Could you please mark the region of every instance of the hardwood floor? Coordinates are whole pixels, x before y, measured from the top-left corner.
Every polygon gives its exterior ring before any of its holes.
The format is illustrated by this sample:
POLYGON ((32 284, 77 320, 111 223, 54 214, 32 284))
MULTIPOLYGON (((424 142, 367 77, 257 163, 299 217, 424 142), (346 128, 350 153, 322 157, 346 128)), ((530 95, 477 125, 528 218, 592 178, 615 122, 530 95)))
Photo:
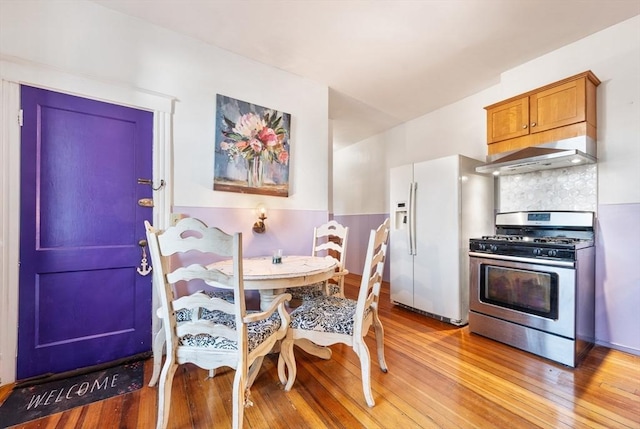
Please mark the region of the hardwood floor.
MULTIPOLYGON (((470 333, 467 327, 457 328, 389 304, 388 284, 384 285, 380 312, 385 331, 385 352, 389 373, 379 371, 372 330, 366 340, 372 353, 372 384, 376 407, 367 407, 362 393, 359 362, 352 350, 343 346, 333 346, 333 359, 326 361, 311 357, 296 348, 298 375, 291 392, 284 392, 277 378, 277 356, 268 356, 252 389, 253 406, 245 410, 244 428, 534 428, 640 428, 640 357, 596 346, 578 368, 572 369, 470 333)), ((234 374, 233 370, 219 371, 215 378, 209 380, 205 371, 191 365, 182 365, 176 374, 173 390, 169 428, 190 428, 231 427, 231 386, 234 374)), ((17 426, 21 428, 155 428, 157 389, 145 386, 136 392, 71 410, 17 426)), ((349 274, 346 283, 346 295, 354 297, 359 278, 349 274)), ((151 377, 151 367, 149 360, 145 366, 145 382, 151 377)), ((0 388, 0 402, 8 395, 10 389, 0 388)))

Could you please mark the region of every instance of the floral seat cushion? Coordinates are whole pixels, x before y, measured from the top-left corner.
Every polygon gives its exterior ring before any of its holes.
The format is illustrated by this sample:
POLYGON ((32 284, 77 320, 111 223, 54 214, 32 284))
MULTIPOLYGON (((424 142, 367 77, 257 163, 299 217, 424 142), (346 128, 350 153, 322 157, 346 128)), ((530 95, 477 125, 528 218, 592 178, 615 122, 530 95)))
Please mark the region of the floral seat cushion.
MULTIPOLYGON (((212 298, 219 298, 224 300, 230 303, 234 303, 234 295, 233 291, 229 290, 206 290, 208 291, 199 290, 199 292, 203 293, 212 298)), ((192 309, 181 309, 176 312, 176 320, 178 323, 187 321, 191 320, 192 309)))
POLYGON ((231 303, 234 303, 234 292, 231 290, 207 290, 202 292, 212 298, 219 298, 231 303))
POLYGON ((324 283, 322 282, 312 284, 308 285, 299 287, 287 288, 285 292, 292 294, 292 300, 297 300, 304 301, 320 297, 324 295, 324 283))
POLYGON ((341 292, 340 286, 337 284, 333 283, 329 283, 328 287, 330 296, 335 296, 340 294, 341 292))
MULTIPOLYGON (((281 320, 279 314, 276 312, 266 319, 248 324, 247 328, 248 334, 248 348, 249 352, 261 344, 281 327, 281 320)), ((224 337, 214 336, 205 333, 194 335, 186 335, 180 338, 179 342, 181 346, 213 348, 217 349, 232 350, 237 350, 237 342, 224 337)), ((235 315, 216 310, 211 311, 204 309, 201 312, 201 319, 212 321, 216 324, 221 324, 230 328, 235 329, 235 315)), ((191 320, 191 314, 189 311, 189 318, 185 320, 191 320)), ((248 313, 254 313, 257 311, 248 311, 248 313)))
MULTIPOLYGON (((349 335, 353 335, 354 323, 354 318, 356 309, 357 301, 345 298, 330 296, 322 296, 311 300, 305 301, 291 313, 291 317, 290 328, 314 331, 335 333, 349 335)), ((365 310, 365 318, 371 310, 369 308, 365 310)))

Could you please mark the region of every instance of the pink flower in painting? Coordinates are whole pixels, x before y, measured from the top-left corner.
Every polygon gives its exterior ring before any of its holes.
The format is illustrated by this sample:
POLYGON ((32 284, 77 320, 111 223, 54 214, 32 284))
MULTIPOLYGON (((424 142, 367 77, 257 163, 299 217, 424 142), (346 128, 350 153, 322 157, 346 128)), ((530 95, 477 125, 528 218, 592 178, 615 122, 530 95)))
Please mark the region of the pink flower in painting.
POLYGON ((273 129, 266 127, 259 131, 257 136, 259 140, 263 142, 266 145, 270 147, 274 146, 278 141, 277 135, 273 129))
POLYGON ((256 139, 251 139, 249 143, 254 152, 259 153, 261 152, 263 148, 263 144, 260 140, 256 139))
POLYGON ((281 151, 278 155, 277 157, 279 162, 282 164, 286 165, 288 162, 288 160, 289 156, 288 151, 281 151))
POLYGON ((275 112, 267 111, 263 118, 255 113, 247 113, 240 116, 236 123, 225 117, 227 128, 221 132, 227 139, 220 144, 220 149, 228 154, 230 160, 239 156, 245 159, 250 160, 256 157, 260 157, 267 162, 275 162, 287 165, 289 156, 288 151, 287 132, 281 125, 282 117, 275 112))

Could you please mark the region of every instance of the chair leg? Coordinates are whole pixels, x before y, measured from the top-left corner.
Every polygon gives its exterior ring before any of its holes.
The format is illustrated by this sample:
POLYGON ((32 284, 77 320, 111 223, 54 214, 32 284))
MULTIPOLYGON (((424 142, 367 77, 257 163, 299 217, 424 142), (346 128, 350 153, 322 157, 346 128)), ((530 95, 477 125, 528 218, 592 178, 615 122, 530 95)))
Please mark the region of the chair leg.
POLYGON ((282 341, 281 346, 280 354, 278 362, 278 373, 280 381, 285 386, 284 390, 289 391, 294 384, 297 373, 294 351, 294 342, 293 338, 287 337, 282 341), (284 370, 286 365, 286 371, 284 370))
POLYGON ((345 298, 344 291, 344 276, 340 276, 338 280, 339 290, 338 294, 337 296, 341 298, 345 298))
POLYGON ((246 396, 248 393, 248 389, 245 376, 241 368, 239 366, 236 370, 233 387, 233 406, 232 429, 241 429, 243 425, 245 401, 246 396))
POLYGON ((173 380, 178 364, 174 363, 172 359, 168 356, 164 366, 160 375, 160 381, 158 391, 158 412, 156 429, 167 429, 171 401, 172 385, 173 380))
POLYGON ((155 337, 152 349, 153 355, 153 372, 150 380, 148 386, 153 387, 157 383, 162 367, 162 357, 165 341, 165 332, 163 326, 157 333, 155 337))
POLYGON ((385 373, 389 370, 388 369, 385 359, 384 352, 384 331, 383 326, 378 316, 377 310, 373 312, 373 322, 375 334, 377 351, 378 359, 381 370, 385 373))
POLYGON ((353 349, 360 359, 361 371, 361 375, 364 395, 368 406, 372 408, 375 404, 372 393, 370 375, 370 356, 369 351, 363 339, 360 339, 354 342, 353 349))
POLYGON ((264 356, 260 356, 258 357, 257 357, 249 368, 247 380, 247 386, 250 388, 255 380, 258 374, 263 362, 264 358, 264 356))
POLYGON ((278 357, 278 367, 277 365, 278 372, 278 376, 281 383, 281 384, 285 385, 287 381, 288 366, 283 356, 282 347, 278 357))

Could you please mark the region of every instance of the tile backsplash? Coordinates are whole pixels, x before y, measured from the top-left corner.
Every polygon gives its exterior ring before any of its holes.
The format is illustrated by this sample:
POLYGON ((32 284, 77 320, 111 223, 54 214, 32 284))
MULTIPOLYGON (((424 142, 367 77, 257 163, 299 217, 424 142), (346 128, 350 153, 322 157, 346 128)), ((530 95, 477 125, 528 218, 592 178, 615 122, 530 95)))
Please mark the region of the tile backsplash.
POLYGON ((597 164, 588 165, 533 172, 524 174, 499 176, 499 212, 505 212, 527 210, 559 210, 596 211, 597 205, 597 164))

